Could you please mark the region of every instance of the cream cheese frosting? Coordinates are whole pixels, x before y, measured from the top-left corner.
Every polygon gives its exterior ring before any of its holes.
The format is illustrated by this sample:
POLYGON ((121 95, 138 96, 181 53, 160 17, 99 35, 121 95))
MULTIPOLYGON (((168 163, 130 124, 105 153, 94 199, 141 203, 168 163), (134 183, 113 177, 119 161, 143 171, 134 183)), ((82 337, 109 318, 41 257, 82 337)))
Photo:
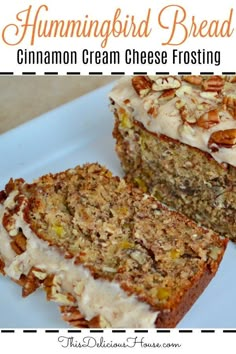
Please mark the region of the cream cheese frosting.
MULTIPOLYGON (((156 134, 161 134, 201 150, 208 153, 219 163, 227 163, 236 167, 236 144, 230 147, 220 146, 215 149, 210 149, 208 145, 209 140, 212 133, 222 130, 236 129, 236 121, 229 112, 228 110, 220 109, 219 114, 220 120, 218 124, 211 126, 208 130, 193 124, 184 123, 181 117, 179 109, 177 109, 177 102, 184 99, 186 105, 190 111, 194 112, 195 117, 198 118, 204 113, 201 106, 205 105, 212 110, 218 108, 223 102, 218 97, 217 92, 204 92, 201 87, 192 85, 185 81, 181 81, 181 86, 176 89, 174 98, 167 100, 163 103, 159 104, 159 98, 162 92, 153 90, 143 97, 139 96, 132 85, 132 81, 130 77, 125 77, 120 79, 111 92, 109 96, 114 102, 114 107, 117 108, 121 107, 127 111, 137 121, 141 123, 149 131, 156 134), (157 115, 154 116, 148 113, 151 106, 157 108, 157 115)), ((236 83, 225 82, 223 94, 236 98, 236 83)))
MULTIPOLYGON (((24 220, 23 213, 24 203, 21 207, 18 213, 14 216, 15 222, 14 228, 9 234, 5 229, 2 224, 4 214, 7 208, 13 207, 15 192, 11 192, 3 205, 0 204, 0 245, 1 257, 5 264, 4 272, 13 279, 18 280, 22 274, 27 275, 32 267, 36 267, 48 274, 55 274, 58 281, 59 290, 63 293, 69 293, 73 295, 78 305, 79 310, 84 316, 87 321, 98 315, 102 316, 111 327, 115 327, 134 328, 139 327, 150 328, 155 327, 155 321, 158 315, 158 311, 153 311, 147 303, 139 301, 134 295, 128 296, 118 283, 114 282, 110 282, 102 279, 94 279, 88 270, 82 265, 74 265, 74 259, 65 259, 63 255, 59 253, 55 247, 49 246, 47 242, 39 239, 24 220), (27 240, 27 249, 21 254, 17 256, 10 246, 11 238, 10 233, 16 234, 20 227, 27 240)), ((61 300, 60 305, 68 305, 67 298, 62 296, 59 300, 61 300)))

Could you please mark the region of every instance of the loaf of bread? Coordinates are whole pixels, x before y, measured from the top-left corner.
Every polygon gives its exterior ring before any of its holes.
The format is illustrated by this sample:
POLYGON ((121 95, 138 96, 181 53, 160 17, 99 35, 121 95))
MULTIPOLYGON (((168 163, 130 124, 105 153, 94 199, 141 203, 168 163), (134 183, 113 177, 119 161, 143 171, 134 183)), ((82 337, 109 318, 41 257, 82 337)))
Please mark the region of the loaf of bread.
POLYGON ((204 226, 236 241, 236 76, 136 76, 121 78, 110 94, 112 109, 115 115, 115 125, 113 134, 116 140, 116 149, 126 175, 127 181, 139 186, 143 191, 147 191, 154 195, 158 200, 179 211, 204 226))
POLYGON ((82 327, 147 327, 174 327, 190 308, 216 273, 228 242, 211 231, 200 227, 181 214, 169 210, 154 198, 129 185, 122 179, 112 176, 111 172, 97 164, 88 164, 56 174, 48 174, 29 184, 22 179, 10 180, 0 195, 0 271, 21 285, 23 297, 27 296, 40 287, 46 291, 47 299, 59 304, 63 319, 73 326, 82 327))

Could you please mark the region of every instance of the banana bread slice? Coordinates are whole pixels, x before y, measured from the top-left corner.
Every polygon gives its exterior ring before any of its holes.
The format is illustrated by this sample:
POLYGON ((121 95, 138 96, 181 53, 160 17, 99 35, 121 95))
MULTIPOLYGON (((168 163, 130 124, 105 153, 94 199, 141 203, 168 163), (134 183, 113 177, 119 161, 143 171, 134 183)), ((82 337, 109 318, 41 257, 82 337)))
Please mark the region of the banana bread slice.
POLYGON ((112 101, 112 109, 115 115, 115 125, 113 134, 116 140, 116 149, 126 175, 126 179, 131 182, 154 195, 158 200, 181 212, 202 225, 236 241, 236 76, 181 76, 152 77, 137 76, 125 78, 119 81, 110 94, 112 101))
POLYGON ((28 185, 23 179, 10 180, 0 195, 0 271, 19 283, 23 288, 22 293, 25 297, 41 287, 46 291, 47 299, 54 301, 60 305, 63 319, 74 326, 85 327, 174 327, 189 309, 205 288, 216 272, 224 253, 227 242, 211 231, 201 228, 181 214, 169 210, 154 198, 129 185, 122 179, 112 176, 111 172, 97 164, 88 164, 56 174, 49 174, 28 185))

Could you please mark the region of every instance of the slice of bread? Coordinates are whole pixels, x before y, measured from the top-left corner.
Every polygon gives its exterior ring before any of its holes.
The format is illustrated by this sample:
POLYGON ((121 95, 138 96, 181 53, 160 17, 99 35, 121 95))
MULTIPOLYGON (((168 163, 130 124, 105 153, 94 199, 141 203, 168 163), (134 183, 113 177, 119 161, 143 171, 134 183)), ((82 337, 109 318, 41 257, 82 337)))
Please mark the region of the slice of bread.
POLYGON ((47 299, 55 301, 60 305, 63 318, 73 326, 86 327, 174 327, 189 309, 205 288, 216 272, 224 253, 227 242, 211 231, 201 228, 184 216, 165 207, 154 198, 129 185, 122 179, 112 176, 111 172, 97 164, 87 164, 56 174, 49 174, 28 185, 23 179, 9 181, 0 197, 0 271, 20 284, 23 288, 23 296, 27 296, 40 287, 46 291, 47 299))
POLYGON ((113 135, 116 140, 116 150, 124 171, 127 182, 132 183, 155 196, 159 201, 180 212, 196 222, 236 242, 236 76, 162 76, 135 76, 121 78, 110 94, 115 120, 113 135))

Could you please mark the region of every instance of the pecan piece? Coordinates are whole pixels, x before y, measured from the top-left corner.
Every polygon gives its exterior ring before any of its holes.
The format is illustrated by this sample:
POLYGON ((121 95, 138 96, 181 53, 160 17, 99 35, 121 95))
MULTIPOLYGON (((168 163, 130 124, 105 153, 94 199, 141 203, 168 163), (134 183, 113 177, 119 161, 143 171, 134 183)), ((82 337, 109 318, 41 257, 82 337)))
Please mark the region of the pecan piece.
POLYGON ((151 90, 152 86, 152 82, 151 81, 148 77, 142 76, 134 76, 132 79, 132 85, 137 94, 142 98, 146 96, 151 90))
POLYGON ((216 146, 228 148, 230 148, 236 145, 236 129, 229 129, 225 130, 220 130, 212 133, 209 140, 208 145, 209 148, 214 150, 216 146))
POLYGON ((38 288, 39 288, 42 282, 42 281, 35 276, 34 271, 40 271, 40 269, 35 268, 37 267, 32 267, 28 274, 24 280, 24 283, 21 285, 23 286, 22 291, 22 296, 25 297, 26 297, 31 294, 38 288))
POLYGON ((185 104, 185 102, 181 100, 177 100, 179 101, 176 101, 176 107, 179 111, 181 118, 184 123, 187 123, 191 125, 191 124, 195 124, 197 120, 194 114, 191 113, 185 104))
POLYGON ((236 96, 225 96, 223 99, 223 104, 224 106, 232 116, 235 120, 236 118, 236 96))
POLYGON ((4 202, 7 197, 6 193, 4 192, 6 191, 0 191, 0 204, 4 202))
POLYGON ((130 100, 129 99, 125 99, 123 102, 124 104, 129 105, 130 104, 130 100))
POLYGON ((159 96, 158 101, 161 103, 168 101, 176 96, 175 95, 176 90, 174 89, 168 89, 170 90, 166 90, 159 96))
POLYGON ((156 106, 151 106, 147 112, 148 114, 155 118, 157 117, 158 113, 158 107, 156 106))
POLYGON ((180 80, 173 76, 169 76, 165 77, 158 77, 154 82, 152 85, 152 89, 155 91, 159 91, 172 89, 176 89, 180 87, 181 85, 181 84, 180 80))
POLYGON ((211 110, 205 113, 198 119, 196 125, 204 129, 209 129, 215 125, 219 123, 220 123, 219 111, 216 109, 212 110, 211 110))
POLYGON ((19 279, 18 280, 14 279, 13 280, 14 282, 22 287, 24 286, 27 276, 23 274, 21 274, 19 279))
POLYGON ((54 274, 49 274, 51 275, 48 275, 45 279, 43 283, 45 292, 46 292, 47 298, 47 300, 50 300, 51 299, 51 295, 53 283, 53 280, 55 276, 54 274))
POLYGON ((204 80, 203 79, 202 86, 203 90, 206 91, 210 91, 219 92, 223 89, 224 85, 224 81, 222 77, 218 76, 213 76, 208 78, 204 80))
POLYGON ((209 110, 211 107, 209 103, 205 102, 202 102, 197 105, 197 110, 201 111, 205 111, 205 112, 209 110))
POLYGON ((99 315, 98 315, 94 317, 89 321, 89 327, 92 328, 110 328, 111 326, 111 325, 103 316, 99 315))
POLYGON ((44 290, 46 291, 47 299, 48 300, 57 302, 64 305, 72 305, 75 301, 76 300, 72 294, 68 293, 63 293, 61 287, 60 280, 56 275, 52 274, 50 274, 43 280, 44 290))
POLYGON ((0 273, 3 275, 5 275, 5 271, 4 270, 5 264, 1 258, 0 259, 0 273))
POLYGON ((66 322, 68 322, 71 326, 75 327, 84 328, 89 328, 89 323, 84 317, 76 306, 60 306, 60 310, 62 315, 62 319, 66 322))
POLYGON ((225 79, 226 81, 232 83, 236 83, 236 76, 234 75, 229 75, 231 76, 226 76, 225 79))
POLYGON ((197 86, 202 84, 202 80, 203 80, 201 76, 193 75, 191 76, 184 76, 182 77, 183 81, 185 81, 193 85, 197 85, 197 86))
POLYGON ((200 97, 203 97, 201 98, 212 100, 216 102, 219 100, 218 93, 215 91, 204 91, 200 92, 200 97))
POLYGON ((184 85, 182 86, 178 89, 176 91, 176 96, 180 98, 185 97, 183 96, 188 95, 192 93, 192 87, 190 86, 184 85))
POLYGON ((190 136, 194 136, 195 132, 191 125, 189 124, 183 123, 185 124, 180 125, 180 128, 179 126, 178 131, 181 137, 190 136))
POLYGON ((22 254, 26 249, 26 245, 27 241, 26 237, 24 236, 22 232, 19 232, 16 236, 12 237, 13 239, 13 241, 11 241, 11 246, 12 248, 15 252, 18 255, 22 254))

